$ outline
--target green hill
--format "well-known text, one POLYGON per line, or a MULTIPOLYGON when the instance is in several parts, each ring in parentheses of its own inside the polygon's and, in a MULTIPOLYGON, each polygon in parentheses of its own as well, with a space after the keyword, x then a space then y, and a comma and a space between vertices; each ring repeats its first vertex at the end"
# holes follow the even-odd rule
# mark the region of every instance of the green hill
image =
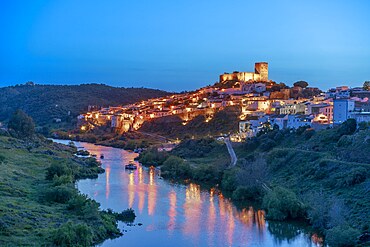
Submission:
POLYGON ((98 203, 79 193, 75 185, 76 180, 86 178, 95 178, 104 171, 99 162, 92 158, 78 158, 74 154, 78 150, 74 147, 55 143, 48 140, 37 138, 22 140, 0 135, 0 224, 0 246, 92 246, 101 242, 106 239, 123 235, 118 228, 117 220, 132 221, 132 209, 120 214, 109 211, 101 211, 98 203), (131 218, 119 218, 129 214, 131 218))
POLYGON ((26 84, 0 88, 0 121, 7 121, 16 109, 21 109, 33 118, 35 122, 38 126, 47 126, 57 128, 66 128, 73 127, 76 120, 77 115, 87 111, 89 105, 102 107, 122 105, 132 103, 150 98, 161 97, 170 94, 164 91, 144 88, 123 88, 113 87, 102 84, 63 85, 36 85, 30 83, 26 84), (61 119, 61 123, 56 124, 54 119, 61 119))
POLYGON ((277 221, 295 219, 308 221, 316 230, 324 235, 327 242, 332 246, 369 246, 370 212, 370 200, 369 196, 370 186, 370 130, 367 126, 356 129, 356 123, 352 119, 335 128, 318 131, 308 128, 300 128, 296 130, 273 130, 248 140, 244 143, 234 143, 234 149, 239 160, 235 167, 229 167, 230 158, 223 143, 208 139, 193 139, 183 141, 167 155, 158 156, 157 152, 150 149, 142 153, 139 158, 140 163, 151 165, 155 164, 162 165, 162 173, 171 178, 177 178, 190 179, 199 183, 206 183, 210 186, 220 185, 225 195, 229 195, 236 203, 247 203, 251 200, 260 202, 262 207, 267 211, 266 218, 277 221))

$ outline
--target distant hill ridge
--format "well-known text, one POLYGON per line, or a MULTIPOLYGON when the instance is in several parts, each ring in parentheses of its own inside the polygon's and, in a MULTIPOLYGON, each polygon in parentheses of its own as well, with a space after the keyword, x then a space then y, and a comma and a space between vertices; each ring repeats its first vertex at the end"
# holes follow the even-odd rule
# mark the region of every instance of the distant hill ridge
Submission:
POLYGON ((7 121, 13 112, 18 109, 22 109, 33 118, 37 125, 42 126, 53 124, 56 119, 60 119, 62 124, 69 127, 75 120, 77 115, 83 112, 86 112, 89 105, 102 106, 101 107, 123 105, 128 104, 147 99, 161 97, 171 93, 155 89, 114 87, 103 84, 60 85, 42 85, 30 83, 25 84, 0 88, 0 121, 7 121))

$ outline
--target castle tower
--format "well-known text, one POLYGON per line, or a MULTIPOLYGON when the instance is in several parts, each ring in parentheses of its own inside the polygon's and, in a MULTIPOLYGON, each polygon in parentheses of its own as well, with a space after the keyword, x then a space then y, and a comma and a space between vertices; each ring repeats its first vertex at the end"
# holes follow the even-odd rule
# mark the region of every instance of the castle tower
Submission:
POLYGON ((255 63, 255 73, 260 75, 260 80, 262 81, 266 81, 264 82, 268 81, 268 63, 266 62, 257 62, 259 63, 255 63))

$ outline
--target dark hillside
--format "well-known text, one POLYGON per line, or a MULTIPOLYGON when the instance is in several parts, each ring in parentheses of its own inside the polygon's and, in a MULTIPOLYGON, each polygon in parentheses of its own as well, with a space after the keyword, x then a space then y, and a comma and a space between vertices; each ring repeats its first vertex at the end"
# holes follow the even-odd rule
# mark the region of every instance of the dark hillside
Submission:
POLYGON ((76 120, 76 116, 81 113, 87 111, 89 105, 93 105, 105 107, 122 105, 132 103, 150 98, 161 97, 170 94, 164 91, 144 88, 121 88, 113 87, 102 84, 63 85, 20 85, 0 88, 0 121, 7 121, 13 112, 18 109, 22 109, 33 118, 37 125, 44 126, 53 124, 53 119, 60 118, 62 122, 58 126, 52 125, 55 127, 71 127, 76 120))
POLYGON ((176 116, 169 116, 151 120, 152 121, 146 121, 140 129, 140 131, 157 134, 172 138, 180 138, 193 137, 199 138, 209 136, 217 136, 223 134, 227 134, 231 132, 235 132, 238 130, 238 126, 240 113, 240 108, 236 106, 229 106, 223 110, 216 112, 212 119, 206 122, 206 118, 202 115, 196 117, 190 121, 185 125, 183 125, 183 122, 180 117, 176 116))

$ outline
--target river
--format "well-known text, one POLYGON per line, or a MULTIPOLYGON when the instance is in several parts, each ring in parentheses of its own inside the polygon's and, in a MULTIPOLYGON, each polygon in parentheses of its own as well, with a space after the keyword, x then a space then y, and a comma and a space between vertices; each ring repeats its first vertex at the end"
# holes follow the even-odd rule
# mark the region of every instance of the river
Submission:
MULTIPOLYGON (((230 200, 214 189, 202 190, 199 185, 192 183, 185 185, 172 183, 163 179, 158 175, 159 171, 154 168, 147 168, 140 166, 134 171, 125 170, 124 165, 135 158, 137 154, 120 149, 81 142, 75 142, 76 146, 87 150, 92 154, 96 154, 98 159, 102 162, 105 173, 99 175, 98 179, 90 179, 80 180, 77 184, 79 191, 100 203, 102 209, 110 208, 116 211, 121 211, 128 208, 134 208, 136 217, 134 225, 130 226, 119 222, 119 228, 125 232, 122 237, 103 242, 100 246, 127 246, 131 247, 154 246, 168 247, 223 246, 319 246, 320 239, 315 235, 308 234, 304 227, 291 223, 267 222, 264 218, 264 211, 255 209, 251 206, 240 209, 236 208, 230 200), (98 158, 104 153, 104 159, 98 158)), ((53 140, 66 145, 70 141, 60 140, 53 140)))

